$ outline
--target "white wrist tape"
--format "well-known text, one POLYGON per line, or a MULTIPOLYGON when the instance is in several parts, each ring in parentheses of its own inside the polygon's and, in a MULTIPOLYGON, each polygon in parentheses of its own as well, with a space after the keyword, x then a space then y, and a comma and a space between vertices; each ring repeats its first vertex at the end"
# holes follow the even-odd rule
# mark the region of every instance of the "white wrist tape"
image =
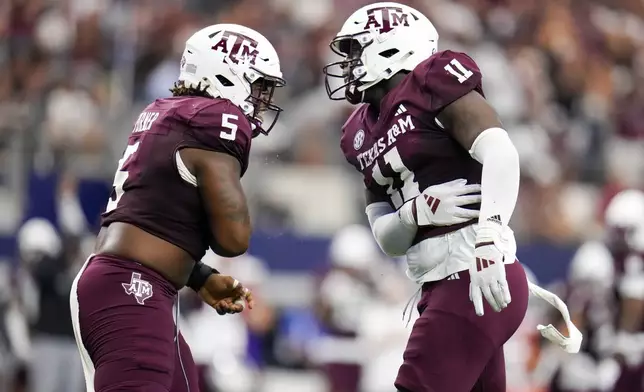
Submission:
POLYGON ((416 197, 415 199, 410 200, 403 204, 397 212, 398 215, 403 224, 407 225, 408 227, 413 228, 417 227, 417 223, 413 211, 413 206, 416 201, 416 197))

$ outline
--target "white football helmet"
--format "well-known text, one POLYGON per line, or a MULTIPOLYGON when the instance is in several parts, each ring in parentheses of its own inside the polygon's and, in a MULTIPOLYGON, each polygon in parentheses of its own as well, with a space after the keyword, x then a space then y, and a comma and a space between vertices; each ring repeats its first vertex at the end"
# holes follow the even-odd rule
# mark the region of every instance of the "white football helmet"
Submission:
POLYGON ((439 36, 433 24, 420 12, 409 6, 392 2, 381 2, 368 5, 359 9, 350 16, 330 44, 331 50, 344 58, 340 61, 331 63, 324 67, 326 90, 332 100, 347 100, 354 104, 364 101, 364 91, 402 71, 410 71, 437 51, 439 36), (345 82, 337 87, 331 85, 331 78, 340 78, 345 82))
POLYGON ((607 207, 605 214, 605 221, 607 228, 609 239, 613 246, 620 245, 633 248, 636 234, 641 230, 644 230, 644 192, 634 189, 628 189, 620 192, 612 198, 607 207))
POLYGON ((17 236, 17 243, 21 258, 27 263, 32 262, 37 258, 36 256, 41 254, 56 258, 62 250, 62 241, 60 236, 51 222, 43 218, 32 218, 25 222, 18 231, 17 236))
POLYGON ((214 98, 222 98, 227 99, 240 108, 256 127, 254 136, 260 133, 267 134, 274 125, 282 109, 271 102, 275 88, 284 86, 285 82, 282 76, 278 54, 270 42, 261 34, 254 30, 244 26, 233 24, 216 24, 205 28, 195 33, 187 40, 180 66, 179 80, 184 86, 202 90, 214 98), (261 113, 265 110, 275 111, 275 117, 269 128, 262 127, 261 113))
POLYGON ((606 224, 610 226, 621 227, 635 227, 644 225, 644 192, 633 189, 628 189, 620 192, 612 198, 607 207, 605 215, 606 224))
POLYGON ((366 270, 376 261, 382 257, 380 250, 373 237, 371 230, 367 227, 362 225, 354 224, 341 229, 333 238, 330 245, 329 254, 332 264, 337 267, 348 268, 360 270, 366 270))
POLYGON ((570 281, 575 283, 582 282, 586 282, 605 286, 612 284, 615 274, 613 258, 610 252, 603 243, 596 241, 588 241, 578 249, 570 263, 568 277, 570 281))

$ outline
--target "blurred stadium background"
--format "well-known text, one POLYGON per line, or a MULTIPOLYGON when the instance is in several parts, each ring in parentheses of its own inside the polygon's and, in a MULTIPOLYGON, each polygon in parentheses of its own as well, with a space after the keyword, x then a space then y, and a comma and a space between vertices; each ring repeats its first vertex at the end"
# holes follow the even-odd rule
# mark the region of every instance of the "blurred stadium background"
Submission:
MULTIPOLYGON (((190 293, 185 293, 182 328, 203 371, 202 392, 282 391, 390 392, 408 332, 401 311, 416 288, 405 280, 400 260, 384 260, 361 230, 349 225, 365 222, 360 179, 345 162, 339 148, 340 127, 351 107, 327 100, 320 68, 332 58, 327 43, 346 17, 367 0, 1 0, 0 4, 0 366, 0 391, 77 392, 82 388, 67 306, 70 281, 89 252, 126 137, 140 109, 151 100, 169 95, 186 37, 203 26, 220 22, 240 23, 261 31, 278 48, 288 85, 278 98, 286 112, 270 136, 255 139, 251 166, 244 180, 256 232, 248 257, 226 261, 209 254, 208 260, 255 289, 260 306, 243 316, 220 317, 200 307, 190 293)), ((610 198, 622 189, 644 187, 644 3, 640 0, 402 0, 427 14, 441 33, 440 47, 467 51, 483 69, 486 94, 499 112, 520 153, 522 164, 521 196, 512 223, 520 244, 519 256, 541 284, 554 285, 567 281, 570 261, 581 242, 602 237, 603 212, 610 198)), ((548 392, 562 360, 557 354, 544 361, 548 349, 534 334, 535 324, 547 321, 537 305, 507 351, 509 392, 548 392)), ((567 376, 569 391, 595 391, 583 382, 596 372, 591 365, 581 364, 567 376)))

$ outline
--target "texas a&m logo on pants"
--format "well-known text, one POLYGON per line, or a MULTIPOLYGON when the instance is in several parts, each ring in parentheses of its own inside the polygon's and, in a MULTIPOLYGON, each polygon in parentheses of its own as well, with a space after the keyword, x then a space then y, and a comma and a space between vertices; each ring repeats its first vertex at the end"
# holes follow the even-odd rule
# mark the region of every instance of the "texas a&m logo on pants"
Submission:
MULTIPOLYGON (((405 13, 401 7, 375 7, 367 11, 368 19, 364 27, 364 30, 369 30, 372 28, 378 29, 379 33, 385 33, 400 25, 405 26, 409 26, 409 14, 405 13)), ((411 14, 415 21, 419 19, 415 15, 411 14)))
MULTIPOLYGON (((233 63, 238 64, 241 62, 247 62, 254 66, 259 52, 257 49, 258 42, 249 37, 239 33, 224 31, 222 36, 219 41, 210 49, 227 54, 227 56, 233 63)), ((221 32, 216 32, 209 35, 211 39, 221 32)))
POLYGON ((145 300, 149 299, 153 295, 153 291, 152 284, 145 280, 141 279, 141 274, 134 272, 132 274, 130 283, 122 283, 122 285, 125 290, 126 294, 134 296, 136 300, 139 304, 144 305, 145 300))

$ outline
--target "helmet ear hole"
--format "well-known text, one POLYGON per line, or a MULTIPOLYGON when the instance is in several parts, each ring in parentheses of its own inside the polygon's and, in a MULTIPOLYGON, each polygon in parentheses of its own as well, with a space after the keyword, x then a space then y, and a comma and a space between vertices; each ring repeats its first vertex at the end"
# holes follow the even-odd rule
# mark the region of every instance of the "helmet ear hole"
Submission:
POLYGON ((216 79, 225 87, 230 87, 234 85, 229 79, 221 75, 215 75, 216 79))
POLYGON ((399 53, 399 50, 395 48, 392 48, 379 53, 379 55, 385 58, 389 58, 393 56, 398 53, 399 53))

